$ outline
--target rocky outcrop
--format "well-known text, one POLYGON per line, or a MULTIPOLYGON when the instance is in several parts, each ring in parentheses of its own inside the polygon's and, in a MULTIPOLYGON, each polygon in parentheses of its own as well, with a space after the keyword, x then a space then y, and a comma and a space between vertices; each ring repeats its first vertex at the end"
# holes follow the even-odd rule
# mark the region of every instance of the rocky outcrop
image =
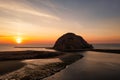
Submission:
POLYGON ((65 34, 58 39, 55 44, 53 48, 56 50, 63 51, 68 50, 72 50, 85 49, 91 49, 94 47, 92 45, 87 43, 82 37, 77 35, 73 33, 67 33, 65 34))

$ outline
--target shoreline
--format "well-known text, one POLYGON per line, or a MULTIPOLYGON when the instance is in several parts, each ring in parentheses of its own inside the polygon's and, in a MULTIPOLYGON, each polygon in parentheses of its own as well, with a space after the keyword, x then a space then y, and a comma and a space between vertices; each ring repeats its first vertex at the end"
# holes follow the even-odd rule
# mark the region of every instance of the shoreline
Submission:
POLYGON ((57 52, 47 51, 32 51, 28 50, 30 51, 8 51, 0 52, 0 61, 14 60, 19 60, 32 59, 38 59, 51 58, 57 57, 57 56, 65 54, 66 53, 61 52, 57 52))
MULTIPOLYGON (((76 61, 83 57, 82 55, 75 53, 77 54, 71 53, 62 53, 64 54, 60 54, 60 55, 49 58, 45 58, 41 59, 43 58, 35 59, 22 59, 21 62, 25 64, 25 66, 17 70, 11 72, 7 74, 0 76, 0 79, 16 79, 18 80, 31 79, 33 80, 33 78, 36 79, 42 79, 52 75, 56 73, 57 72, 61 71, 63 69, 68 65, 71 64, 76 61)), ((60 53, 62 52, 58 52, 56 53, 60 53)), ((51 53, 50 51, 49 53, 51 53)))
MULTIPOLYGON (((120 53, 120 49, 99 49, 95 48, 93 49, 80 49, 68 50, 64 50, 61 52, 77 52, 86 51, 90 51, 103 52, 114 53, 118 53, 119 54, 120 53)), ((50 49, 54 49, 51 47, 20 47, 16 46, 15 48, 41 48, 50 49)))
MULTIPOLYGON (((70 53, 73 51, 68 51, 68 53, 66 52, 59 52, 55 51, 57 52, 43 51, 3 51, 5 52, 0 52, 0 62, 5 61, 5 62, 7 61, 11 61, 20 60, 24 65, 25 63, 25 65, 19 68, 15 69, 12 70, 14 71, 11 71, 3 75, 0 75, 0 79, 16 79, 18 80, 31 79, 33 80, 33 78, 36 79, 42 79, 50 76, 56 73, 57 72, 61 71, 62 69, 66 68, 66 66, 71 64, 80 59, 84 56, 81 55, 76 53, 75 55, 76 50, 74 53, 70 53), (42 64, 41 66, 41 61, 43 61, 42 64), (18 74, 19 73, 21 74, 18 74)), ((90 51, 105 52, 114 53, 116 53, 112 51, 116 51, 118 50, 114 50, 108 49, 110 50, 102 49, 103 50, 99 49, 94 49, 92 50, 87 50, 90 51)), ((82 52, 81 53, 85 51, 85 50, 81 51, 78 52, 82 52)), ((117 53, 120 51, 119 49, 117 53)))
POLYGON ((90 51, 102 52, 114 53, 119 54, 120 53, 120 49, 94 49, 90 51))
MULTIPOLYGON (((83 53, 84 57, 76 62, 70 65, 66 68, 62 70, 54 75, 51 76, 44 79, 42 80, 120 80, 120 79, 119 75, 120 77, 119 71, 120 73, 120 54, 112 54, 100 52, 87 51, 83 53)), ((81 54, 81 53, 82 52, 78 53, 81 54)))
POLYGON ((114 53, 119 54, 120 53, 120 49, 75 49, 73 50, 64 50, 61 52, 79 52, 86 51, 90 51, 103 52, 114 53))

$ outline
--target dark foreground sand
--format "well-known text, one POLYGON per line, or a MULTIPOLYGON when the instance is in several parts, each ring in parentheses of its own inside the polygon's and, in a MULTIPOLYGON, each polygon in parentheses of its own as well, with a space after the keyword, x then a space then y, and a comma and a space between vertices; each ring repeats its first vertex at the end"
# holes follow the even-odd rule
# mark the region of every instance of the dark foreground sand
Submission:
POLYGON ((0 63, 3 64, 2 67, 0 67, 2 71, 0 78, 0 79, 4 80, 7 79, 11 80, 9 79, 22 80, 34 80, 38 79, 40 80, 57 72, 63 69, 68 65, 74 62, 83 57, 82 55, 73 53, 69 53, 55 52, 38 51, 17 51, 15 52, 1 52, 0 55, 1 59, 0 63), (12 60, 10 61, 5 61, 7 60, 12 60), (38 59, 35 59, 36 58, 38 59))
POLYGON ((46 58, 50 58, 58 56, 64 54, 63 52, 57 52, 43 51, 7 51, 3 52, 0 52, 0 61, 13 60, 18 60, 31 59, 36 59, 43 58, 41 59, 46 58))

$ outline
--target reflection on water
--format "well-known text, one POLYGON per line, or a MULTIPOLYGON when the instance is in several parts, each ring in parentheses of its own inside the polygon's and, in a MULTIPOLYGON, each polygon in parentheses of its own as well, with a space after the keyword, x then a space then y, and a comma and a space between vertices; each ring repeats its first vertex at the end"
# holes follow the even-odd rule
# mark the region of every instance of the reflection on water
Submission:
MULTIPOLYGON (((55 50, 43 48, 15 48, 16 45, 10 45, 4 44, 0 44, 0 51, 20 51, 27 50, 31 50, 44 51, 55 51, 55 50)), ((43 45, 39 44, 37 45, 18 45, 16 46, 23 47, 52 47, 54 45, 49 44, 45 44, 43 45)))
POLYGON ((99 52, 93 52, 89 51, 81 54, 85 55, 83 56, 85 57, 76 62, 71 65, 70 65, 65 69, 58 73, 57 73, 54 75, 43 80, 120 80, 120 73, 119 75, 120 69, 120 54, 103 53, 99 52))

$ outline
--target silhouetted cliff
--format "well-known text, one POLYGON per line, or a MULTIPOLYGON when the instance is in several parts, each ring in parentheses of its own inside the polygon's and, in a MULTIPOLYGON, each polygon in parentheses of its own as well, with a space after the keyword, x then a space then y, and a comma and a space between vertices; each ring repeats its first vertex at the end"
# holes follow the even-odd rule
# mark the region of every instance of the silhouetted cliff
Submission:
POLYGON ((58 39, 55 44, 53 48, 56 50, 62 51, 67 50, 71 50, 84 49, 92 49, 93 47, 93 46, 87 43, 82 37, 77 35, 73 33, 67 33, 65 34, 58 39))

